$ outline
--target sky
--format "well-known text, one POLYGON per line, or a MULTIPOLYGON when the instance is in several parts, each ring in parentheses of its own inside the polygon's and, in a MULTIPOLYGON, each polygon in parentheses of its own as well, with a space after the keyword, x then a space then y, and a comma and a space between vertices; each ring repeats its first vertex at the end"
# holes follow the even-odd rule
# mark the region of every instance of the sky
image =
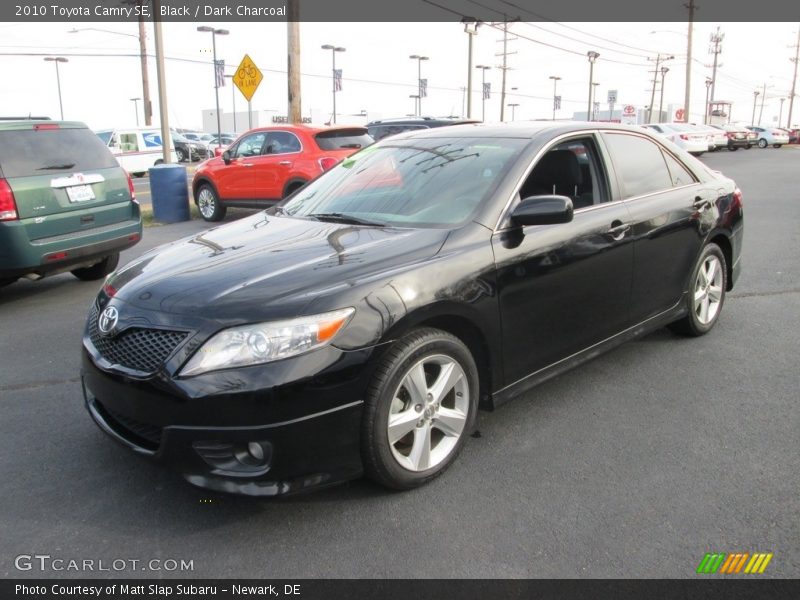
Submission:
MULTIPOLYGON (((416 93, 417 62, 407 58, 414 53, 431 58, 422 64, 422 77, 428 79, 428 97, 423 99, 422 113, 434 116, 463 115, 467 80, 467 37, 460 23, 301 23, 302 114, 318 125, 331 119, 331 52, 319 48, 325 43, 347 48, 337 55, 337 67, 343 70, 343 90, 337 94, 338 123, 365 123, 365 118, 356 116, 365 111, 368 119, 403 116, 414 112, 414 100, 408 96, 416 93)), ((666 63, 664 106, 684 104, 687 23, 516 23, 510 25, 506 104, 515 102, 515 120, 550 118, 552 114, 553 81, 548 77, 559 76, 558 93, 563 99, 557 118, 572 118, 573 112, 587 110, 589 69, 586 52, 593 49, 601 54, 594 67, 597 97, 605 110, 608 90, 617 90, 617 104, 649 105, 654 63, 646 59, 661 53, 676 56, 666 63)), ((92 129, 129 126, 135 124, 134 97, 142 97, 136 23, 0 23, 0 115, 44 114, 58 119, 59 109, 54 62, 45 62, 41 53, 66 56, 70 62, 59 65, 65 119, 85 121, 92 129)), ((163 24, 170 126, 196 129, 202 124, 202 110, 213 109, 215 103, 210 34, 195 31, 200 24, 226 28, 231 34, 217 37, 218 58, 225 59, 229 74, 247 52, 265 76, 253 99, 253 109, 286 115, 286 23, 209 22, 163 24)), ((695 23, 694 28, 691 118, 702 122, 706 78, 711 74, 708 39, 718 26, 724 34, 715 99, 733 101, 732 121, 750 122, 755 90, 766 91, 761 124, 774 124, 780 111, 780 98, 789 98, 798 23, 695 23)), ((482 25, 474 41, 473 64, 493 66, 485 74, 493 92, 485 105, 487 122, 500 120, 500 105, 502 33, 499 26, 482 25)), ((220 90, 221 111, 245 110, 244 98, 228 85, 220 90)), ((480 71, 473 71, 473 117, 481 118, 480 71)), ((149 73, 156 123, 158 115, 155 59, 149 59, 149 73)), ((147 25, 148 53, 155 54, 152 24, 147 25)), ((792 122, 800 123, 800 100, 796 99, 792 122)), ((788 99, 781 112, 784 126, 788 110, 788 99)), ((762 111, 760 94, 755 119, 762 111)), ((506 107, 505 120, 511 120, 511 109, 506 107)))

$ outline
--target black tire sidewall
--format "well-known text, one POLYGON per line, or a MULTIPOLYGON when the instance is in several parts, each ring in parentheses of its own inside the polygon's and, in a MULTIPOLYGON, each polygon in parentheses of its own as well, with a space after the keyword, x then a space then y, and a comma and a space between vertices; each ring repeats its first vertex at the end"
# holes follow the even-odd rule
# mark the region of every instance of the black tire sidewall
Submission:
POLYGON ((479 378, 476 364, 468 349, 460 340, 445 332, 433 329, 424 329, 413 332, 397 343, 403 344, 398 353, 389 351, 386 368, 377 370, 374 383, 370 388, 367 399, 368 409, 365 413, 364 439, 371 447, 364 450, 375 459, 379 482, 396 489, 410 489, 423 484, 442 473, 456 459, 473 427, 476 418, 479 390, 479 378), (409 367, 423 358, 437 354, 444 354, 457 361, 467 377, 470 396, 469 411, 463 432, 456 446, 445 460, 432 468, 419 472, 409 471, 396 462, 388 442, 388 419, 392 396, 409 367), (412 338, 417 333, 417 339, 412 338))

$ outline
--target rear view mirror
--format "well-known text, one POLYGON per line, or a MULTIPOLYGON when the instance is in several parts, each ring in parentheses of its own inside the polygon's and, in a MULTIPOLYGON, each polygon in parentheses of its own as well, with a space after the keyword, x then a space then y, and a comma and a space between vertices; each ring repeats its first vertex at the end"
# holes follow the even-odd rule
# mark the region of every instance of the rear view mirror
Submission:
POLYGON ((573 204, 571 199, 565 196, 555 195, 530 196, 522 200, 514 210, 511 216, 512 222, 517 225, 541 225, 567 223, 573 219, 573 204))
POLYGON ((221 155, 223 160, 226 165, 231 163, 231 155, 229 151, 225 150, 221 155))

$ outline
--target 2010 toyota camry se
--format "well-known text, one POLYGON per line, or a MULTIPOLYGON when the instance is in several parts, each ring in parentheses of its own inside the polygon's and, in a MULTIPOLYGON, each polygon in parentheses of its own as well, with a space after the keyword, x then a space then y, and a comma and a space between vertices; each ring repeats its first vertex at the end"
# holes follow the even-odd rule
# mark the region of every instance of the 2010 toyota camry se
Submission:
POLYGON ((395 136, 356 153, 273 208, 149 252, 108 277, 90 311, 83 339, 82 378, 88 412, 103 431, 135 451, 173 465, 192 485, 253 495, 272 495, 332 484, 365 474, 390 488, 409 489, 438 476, 454 461, 471 432, 479 406, 490 408, 620 343, 663 326, 695 337, 712 330, 740 270, 743 228, 742 199, 736 184, 675 146, 640 129, 596 123, 535 123, 497 126, 463 125, 395 136))

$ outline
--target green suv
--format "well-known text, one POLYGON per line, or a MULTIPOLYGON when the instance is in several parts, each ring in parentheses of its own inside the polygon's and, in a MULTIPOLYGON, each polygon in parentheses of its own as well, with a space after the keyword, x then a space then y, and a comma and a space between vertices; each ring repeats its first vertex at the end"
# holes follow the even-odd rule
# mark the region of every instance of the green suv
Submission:
POLYGON ((21 277, 38 279, 46 275, 69 271, 82 280, 100 279, 116 268, 120 251, 136 244, 142 237, 142 225, 139 206, 135 199, 132 180, 97 136, 82 123, 44 120, 0 121, 0 285, 11 283, 21 277))

